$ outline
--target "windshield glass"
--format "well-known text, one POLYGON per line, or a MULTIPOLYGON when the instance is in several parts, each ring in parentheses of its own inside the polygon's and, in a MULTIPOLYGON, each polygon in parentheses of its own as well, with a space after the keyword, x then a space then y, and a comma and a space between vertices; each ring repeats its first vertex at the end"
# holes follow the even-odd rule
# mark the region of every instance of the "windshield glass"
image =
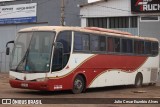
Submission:
POLYGON ((11 66, 11 70, 14 70, 18 72, 26 71, 31 72, 38 72, 42 73, 44 72, 48 72, 50 68, 50 63, 52 48, 53 42, 55 35, 55 33, 53 32, 26 32, 22 33, 19 33, 17 39, 15 43, 15 46, 13 50, 12 57, 11 66))

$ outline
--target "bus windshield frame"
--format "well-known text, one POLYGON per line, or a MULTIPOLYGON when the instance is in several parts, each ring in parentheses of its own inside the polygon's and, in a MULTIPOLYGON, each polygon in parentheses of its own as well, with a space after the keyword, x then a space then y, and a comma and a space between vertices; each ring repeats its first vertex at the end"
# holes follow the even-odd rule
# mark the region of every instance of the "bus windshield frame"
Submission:
POLYGON ((50 67, 51 63, 52 52, 54 41, 56 34, 56 32, 52 31, 33 31, 35 32, 29 31, 31 32, 22 32, 18 33, 17 39, 16 40, 14 46, 10 63, 10 67, 12 71, 18 72, 33 73, 46 73, 50 71, 50 67))

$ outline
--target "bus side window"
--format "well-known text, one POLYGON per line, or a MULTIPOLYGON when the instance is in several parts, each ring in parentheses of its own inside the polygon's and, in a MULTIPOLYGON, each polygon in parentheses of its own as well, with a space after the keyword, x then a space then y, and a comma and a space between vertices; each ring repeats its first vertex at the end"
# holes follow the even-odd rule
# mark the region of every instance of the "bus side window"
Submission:
POLYGON ((100 36, 99 38, 99 42, 100 44, 99 45, 100 51, 106 51, 106 37, 104 36, 100 36))
POLYGON ((139 46, 139 41, 135 40, 134 43, 134 53, 137 54, 138 54, 139 46))
POLYGON ((73 34, 75 35, 74 38, 74 51, 89 51, 89 35, 84 33, 76 32, 73 34))
POLYGON ((63 44, 64 48, 64 53, 67 54, 65 53, 70 53, 71 49, 71 35, 72 35, 71 31, 63 31, 65 32, 60 32, 58 37, 57 38, 56 42, 59 42, 63 44))
POLYGON ((127 42, 127 47, 128 45, 127 49, 128 54, 129 53, 133 53, 133 40, 128 39, 127 42))
POLYGON ((114 46, 115 52, 120 52, 120 38, 114 38, 114 46))
POLYGON ((60 32, 56 40, 56 43, 61 43, 63 48, 64 49, 57 48, 59 49, 57 49, 55 48, 54 56, 53 61, 52 67, 52 71, 62 70, 66 65, 68 63, 70 56, 71 49, 72 33, 71 31, 62 31, 64 32, 60 32), (63 50, 63 53, 62 51, 63 50))
POLYGON ((159 47, 157 42, 153 42, 152 45, 152 55, 154 56, 158 55, 158 53, 159 47))
POLYGON ((146 40, 145 45, 145 54, 146 54, 150 55, 151 53, 151 42, 147 42, 146 40))
POLYGON ((97 51, 102 52, 106 51, 106 41, 105 43, 106 39, 105 36, 100 36, 92 35, 90 41, 91 39, 90 43, 91 41, 91 51, 97 51))
POLYGON ((139 45, 139 54, 144 54, 144 41, 138 41, 140 42, 139 45))
POLYGON ((134 42, 134 50, 135 54, 141 55, 145 53, 144 50, 144 41, 136 40, 134 42))
POLYGON ((122 39, 122 53, 131 53, 129 54, 133 53, 133 44, 132 40, 128 39, 122 39))
POLYGON ((108 45, 108 52, 120 52, 120 38, 116 38, 108 37, 107 42, 108 40, 107 44, 108 43, 107 47, 108 45))
POLYGON ((123 53, 127 53, 127 39, 122 39, 122 51, 123 53))
POLYGON ((113 38, 109 37, 108 36, 107 43, 108 44, 107 47, 108 52, 114 52, 114 47, 113 49, 114 43, 113 38))

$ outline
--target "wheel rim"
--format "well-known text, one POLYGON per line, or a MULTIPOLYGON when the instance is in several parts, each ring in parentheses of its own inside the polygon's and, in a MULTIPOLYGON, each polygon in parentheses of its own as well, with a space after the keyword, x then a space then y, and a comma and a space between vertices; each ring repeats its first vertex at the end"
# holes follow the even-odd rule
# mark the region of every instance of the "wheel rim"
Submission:
POLYGON ((141 86, 141 79, 139 78, 138 77, 137 86, 141 86))
POLYGON ((74 85, 74 89, 79 90, 81 90, 83 86, 83 84, 81 80, 77 79, 76 81, 75 79, 74 85))
POLYGON ((141 76, 138 76, 137 78, 136 85, 137 87, 141 87, 142 85, 142 80, 141 76))

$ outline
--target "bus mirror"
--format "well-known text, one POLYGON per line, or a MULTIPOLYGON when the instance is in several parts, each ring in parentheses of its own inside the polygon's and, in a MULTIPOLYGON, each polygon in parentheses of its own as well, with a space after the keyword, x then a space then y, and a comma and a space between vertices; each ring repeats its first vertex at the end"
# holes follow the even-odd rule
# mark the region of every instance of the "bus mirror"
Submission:
POLYGON ((9 44, 13 43, 14 45, 14 41, 10 41, 8 42, 7 41, 6 48, 6 55, 9 55, 10 53, 10 47, 9 49, 8 44, 9 44))
POLYGON ((8 47, 8 44, 12 44, 10 43, 14 44, 16 42, 12 41, 8 41, 10 42, 7 42, 6 47, 8 47))
POLYGON ((6 55, 9 55, 10 53, 10 48, 8 46, 6 49, 6 55))

